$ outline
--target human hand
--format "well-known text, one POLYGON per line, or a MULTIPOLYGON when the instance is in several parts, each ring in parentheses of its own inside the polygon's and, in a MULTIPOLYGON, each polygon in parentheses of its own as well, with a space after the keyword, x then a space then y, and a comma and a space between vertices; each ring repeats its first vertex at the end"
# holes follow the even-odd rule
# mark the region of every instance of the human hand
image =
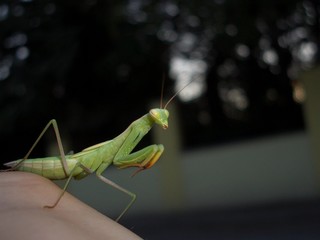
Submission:
POLYGON ((54 202, 61 192, 61 189, 49 180, 35 174, 23 172, 2 172, 0 175, 0 237, 2 240, 13 239, 22 239, 26 240, 31 239, 75 239, 79 240, 90 239, 120 239, 131 240, 142 239, 124 227, 98 212, 66 192, 56 207, 52 209, 44 208, 44 206, 54 202))

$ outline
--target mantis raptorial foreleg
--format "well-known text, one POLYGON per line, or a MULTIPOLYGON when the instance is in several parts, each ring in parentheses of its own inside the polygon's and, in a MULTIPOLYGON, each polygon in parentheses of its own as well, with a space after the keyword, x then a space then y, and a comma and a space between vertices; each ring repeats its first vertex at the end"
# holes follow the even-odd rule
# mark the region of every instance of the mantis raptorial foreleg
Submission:
POLYGON ((120 168, 134 167, 138 167, 144 169, 150 168, 153 164, 157 161, 164 150, 164 149, 163 145, 154 145, 156 144, 145 147, 145 148, 138 151, 122 157, 120 157, 114 160, 114 164, 120 168))

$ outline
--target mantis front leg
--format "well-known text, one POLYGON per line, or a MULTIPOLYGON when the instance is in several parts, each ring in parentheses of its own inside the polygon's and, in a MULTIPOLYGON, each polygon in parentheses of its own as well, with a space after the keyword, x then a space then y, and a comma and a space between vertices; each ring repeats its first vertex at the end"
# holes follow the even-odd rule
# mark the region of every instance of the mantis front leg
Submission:
POLYGON ((149 168, 153 166, 159 159, 164 150, 164 148, 162 144, 157 145, 156 144, 145 147, 145 148, 138 151, 130 154, 126 156, 122 156, 115 159, 114 161, 114 165, 122 169, 122 168, 133 167, 138 167, 139 169, 132 175, 134 175, 141 171, 149 168))
MULTIPOLYGON (((132 150, 137 144, 145 134, 149 130, 145 131, 139 131, 140 129, 133 126, 130 130, 130 132, 124 140, 122 145, 116 154, 113 160, 113 164, 119 168, 136 167, 140 168, 132 175, 136 174, 140 171, 152 167, 157 161, 160 157, 164 149, 163 145, 151 145, 144 148, 136 152, 129 154, 132 150)), ((99 167, 96 172, 97 177, 104 182, 109 185, 125 193, 131 197, 131 200, 116 220, 117 222, 121 218, 132 205, 136 199, 136 195, 135 194, 120 186, 108 179, 101 175, 103 172, 109 165, 108 163, 102 163, 99 167)))
POLYGON ((156 145, 156 144, 148 146, 134 153, 130 153, 139 142, 150 129, 152 125, 142 127, 138 124, 131 127, 129 135, 127 136, 119 150, 115 156, 113 162, 114 165, 120 168, 135 167, 141 168, 134 174, 140 171, 151 167, 157 162, 164 150, 163 144, 156 145))

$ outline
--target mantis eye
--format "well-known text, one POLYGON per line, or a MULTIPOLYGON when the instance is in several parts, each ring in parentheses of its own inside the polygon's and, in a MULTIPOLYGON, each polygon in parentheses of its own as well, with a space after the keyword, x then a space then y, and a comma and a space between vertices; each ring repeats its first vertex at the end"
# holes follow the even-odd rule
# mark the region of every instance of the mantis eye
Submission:
POLYGON ((152 118, 156 120, 157 119, 159 119, 159 113, 156 109, 152 109, 151 111, 150 109, 150 114, 152 117, 152 118))
POLYGON ((164 108, 164 112, 168 119, 169 115, 169 111, 165 109, 164 108))

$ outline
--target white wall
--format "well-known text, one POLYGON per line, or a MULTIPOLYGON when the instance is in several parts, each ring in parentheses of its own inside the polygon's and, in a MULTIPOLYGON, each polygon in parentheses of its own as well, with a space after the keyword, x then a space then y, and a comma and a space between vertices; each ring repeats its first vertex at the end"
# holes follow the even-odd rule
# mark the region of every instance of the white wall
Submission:
POLYGON ((312 160, 307 136, 303 131, 284 135, 264 138, 215 148, 201 150, 183 155, 186 162, 184 167, 187 197, 190 206, 194 207, 201 206, 231 206, 247 204, 256 204, 270 202, 314 197, 318 195, 314 165, 312 160))
MULTIPOLYGON (((212 207, 222 208, 232 206, 237 206, 300 199, 319 197, 319 191, 316 180, 316 173, 310 151, 308 137, 305 132, 295 132, 287 134, 257 139, 221 146, 217 146, 184 152, 174 165, 177 179, 171 174, 167 174, 168 161, 175 161, 169 156, 165 156, 152 168, 139 174, 133 178, 129 177, 134 170, 118 170, 114 168, 107 169, 104 175, 130 190, 138 194, 138 199, 128 214, 170 211, 212 207), (175 191, 179 197, 175 199, 175 195, 175 191)), ((100 181, 93 175, 79 182, 73 181, 69 192, 71 192, 85 202, 112 217, 116 217, 129 201, 129 197, 113 189, 100 181)))

